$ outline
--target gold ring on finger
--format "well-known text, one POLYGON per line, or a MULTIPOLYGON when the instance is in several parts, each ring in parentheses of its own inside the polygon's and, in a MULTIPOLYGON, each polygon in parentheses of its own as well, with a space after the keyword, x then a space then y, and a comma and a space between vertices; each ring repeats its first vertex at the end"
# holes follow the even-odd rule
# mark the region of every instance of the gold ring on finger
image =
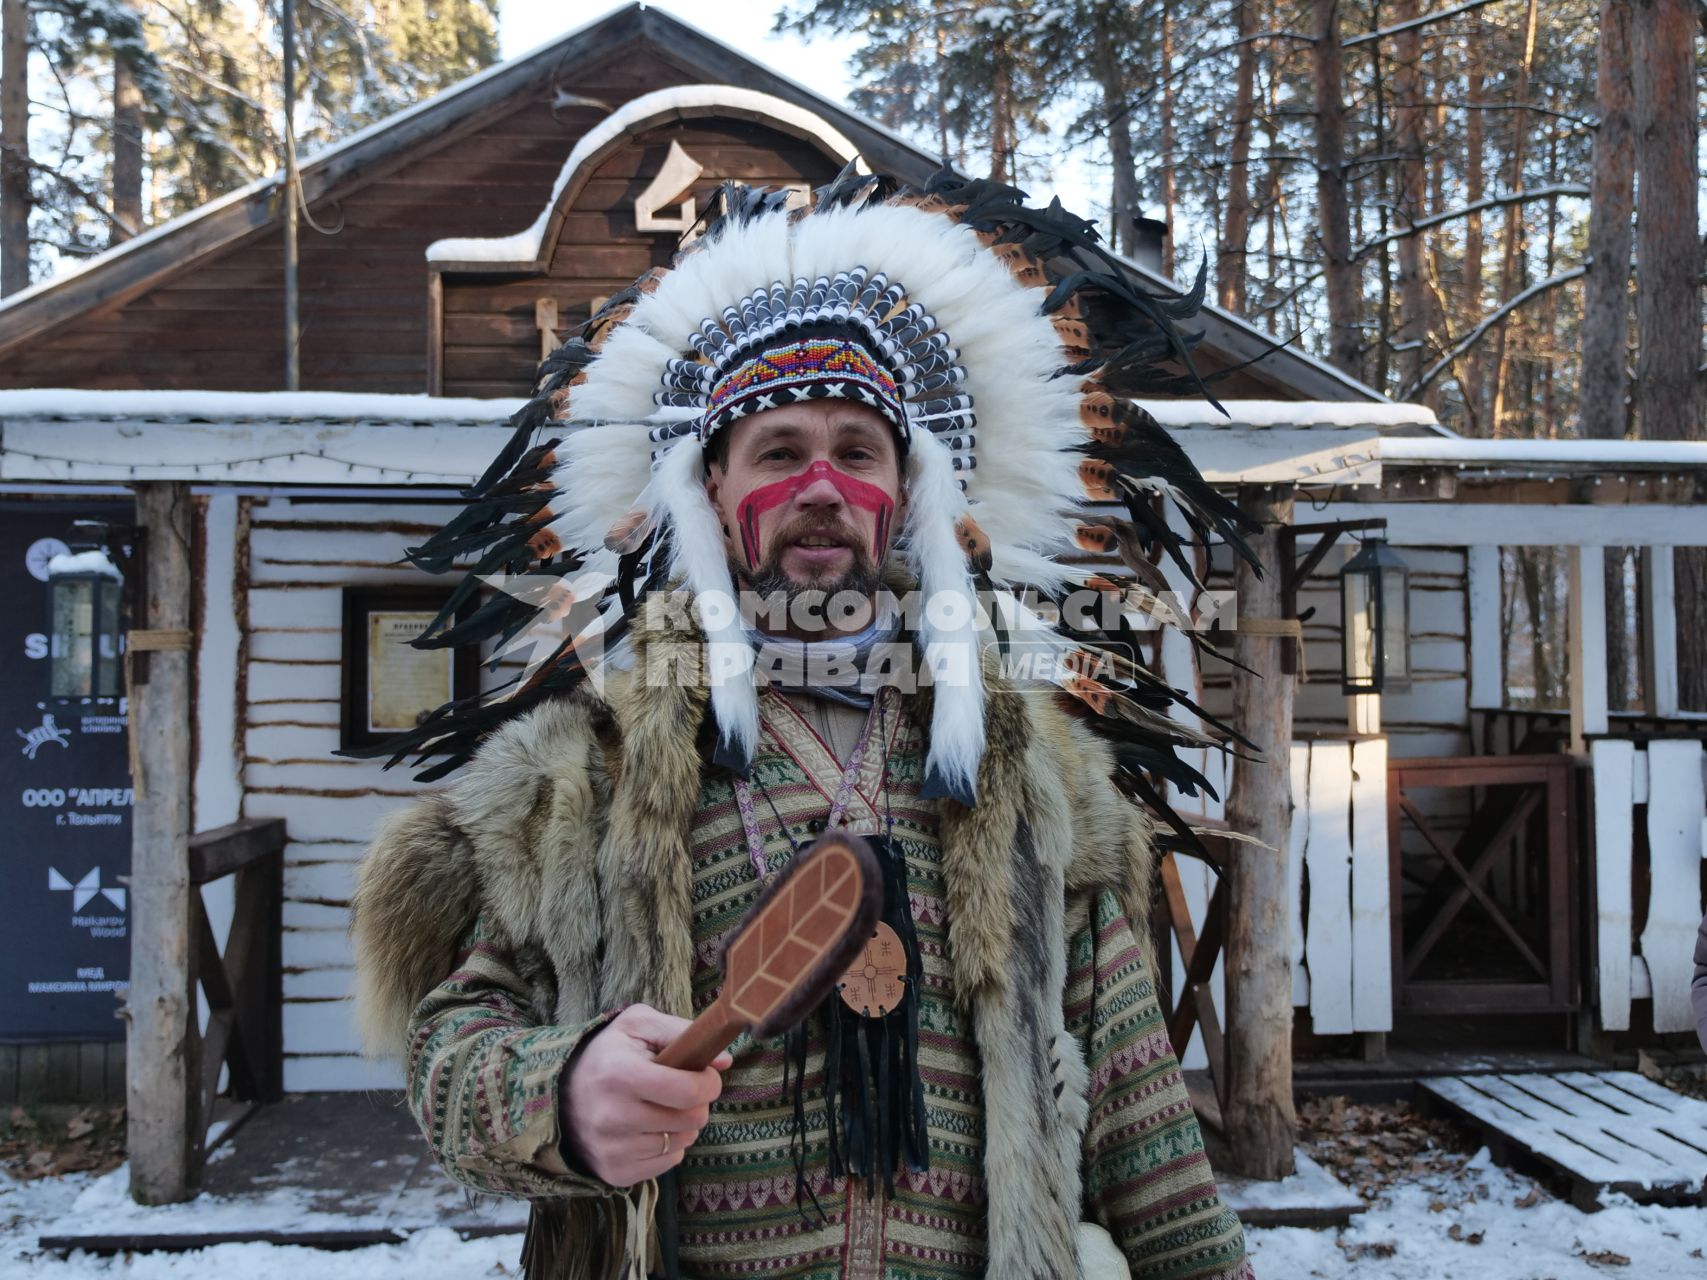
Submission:
POLYGON ((657 1158, 664 1158, 670 1154, 672 1141, 672 1135, 667 1131, 661 1134, 663 1140, 662 1145, 657 1158))

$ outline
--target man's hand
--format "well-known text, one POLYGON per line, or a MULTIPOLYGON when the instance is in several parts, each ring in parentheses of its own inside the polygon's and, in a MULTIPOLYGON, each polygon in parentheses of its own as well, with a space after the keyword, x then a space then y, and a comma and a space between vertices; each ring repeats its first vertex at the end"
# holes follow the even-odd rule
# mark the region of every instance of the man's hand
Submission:
POLYGON ((626 1009, 592 1037, 576 1057, 562 1085, 562 1107, 572 1150, 587 1169, 610 1186, 628 1186, 662 1174, 677 1166, 708 1120, 709 1106, 721 1094, 721 1072, 732 1065, 732 1057, 725 1051, 704 1071, 690 1072, 659 1065, 653 1057, 690 1025, 689 1021, 638 1003, 626 1009))

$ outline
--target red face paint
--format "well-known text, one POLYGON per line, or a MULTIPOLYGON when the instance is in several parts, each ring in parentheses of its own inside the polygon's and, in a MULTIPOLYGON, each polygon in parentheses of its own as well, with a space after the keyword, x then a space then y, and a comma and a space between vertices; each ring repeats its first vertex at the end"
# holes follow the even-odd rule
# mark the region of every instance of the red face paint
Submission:
POLYGON ((887 546, 889 528, 895 503, 882 488, 843 473, 822 460, 817 460, 797 475, 753 490, 738 504, 737 515, 741 530, 743 550, 750 568, 756 568, 762 559, 758 531, 759 518, 765 513, 788 502, 819 479, 828 479, 849 506, 874 512, 876 517, 872 554, 874 560, 880 560, 887 546))

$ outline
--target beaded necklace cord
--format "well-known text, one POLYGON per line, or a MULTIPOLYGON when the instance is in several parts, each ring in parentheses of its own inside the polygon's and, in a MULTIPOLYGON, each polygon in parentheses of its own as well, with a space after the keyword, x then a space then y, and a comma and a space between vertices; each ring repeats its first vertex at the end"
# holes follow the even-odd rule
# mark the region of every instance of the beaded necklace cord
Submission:
MULTIPOLYGON (((842 772, 826 822, 826 829, 832 829, 843 822, 868 750, 874 728, 883 723, 883 737, 887 739, 885 700, 881 693, 873 702, 842 772)), ((733 783, 750 860, 760 881, 768 875, 763 838, 759 831, 751 785, 746 778, 737 777, 733 783)), ((761 781, 760 788, 794 854, 798 854, 801 848, 781 816, 768 790, 761 781)), ((887 798, 887 759, 884 760, 884 779, 879 788, 887 798)), ((892 828, 892 813, 887 824, 892 828)))

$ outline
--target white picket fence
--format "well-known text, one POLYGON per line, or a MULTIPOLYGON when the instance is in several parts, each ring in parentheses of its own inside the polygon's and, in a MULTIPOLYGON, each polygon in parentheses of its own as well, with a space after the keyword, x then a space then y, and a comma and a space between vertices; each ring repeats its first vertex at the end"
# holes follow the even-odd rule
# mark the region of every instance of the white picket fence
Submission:
MULTIPOLYGON (((1294 1006, 1309 1009, 1313 1030, 1320 1035, 1392 1030, 1391 930, 1387 800, 1387 739, 1377 737, 1348 740, 1295 741, 1290 754, 1294 811, 1287 860, 1294 1006)), ((1201 936, 1206 908, 1216 882, 1215 872, 1195 859, 1181 858, 1177 863, 1195 929, 1201 936)), ((1225 769, 1219 752, 1207 752, 1195 763, 1225 795, 1225 769)), ((1196 1030, 1187 1046, 1176 1046, 1188 1070, 1208 1065, 1196 1030)), ((1219 963, 1212 981, 1217 1008, 1225 1015, 1226 1004, 1219 963)), ((1175 991, 1184 978, 1184 967, 1176 947, 1171 955, 1175 991)), ((1173 795, 1181 813, 1197 808, 1194 799, 1173 795)), ((1207 817, 1221 818, 1222 806, 1212 801, 1202 809, 1207 817)))
POLYGON ((1652 998, 1654 1030, 1676 1033, 1695 1029, 1690 999, 1694 940, 1704 909, 1700 867, 1707 848, 1707 753, 1699 740, 1652 741, 1643 748, 1629 741, 1599 740, 1592 743, 1597 913, 1598 989, 1601 1026, 1613 1031, 1629 1029, 1632 999, 1652 998), (1649 856, 1648 899, 1645 924, 1639 937, 1634 934, 1634 865, 1635 807, 1645 804, 1649 856))
POLYGON ((1392 953, 1387 796, 1388 741, 1382 737, 1351 740, 1319 740, 1293 743, 1291 759, 1294 808, 1288 864, 1293 920, 1294 1003, 1310 1009, 1313 1030, 1320 1035, 1392 1030, 1392 953), (1308 887, 1308 907, 1303 907, 1304 887, 1308 887))

